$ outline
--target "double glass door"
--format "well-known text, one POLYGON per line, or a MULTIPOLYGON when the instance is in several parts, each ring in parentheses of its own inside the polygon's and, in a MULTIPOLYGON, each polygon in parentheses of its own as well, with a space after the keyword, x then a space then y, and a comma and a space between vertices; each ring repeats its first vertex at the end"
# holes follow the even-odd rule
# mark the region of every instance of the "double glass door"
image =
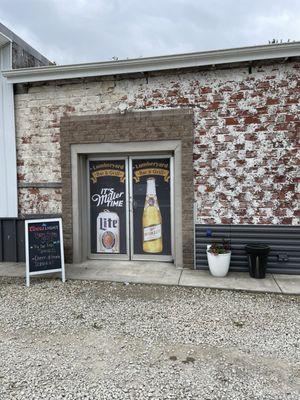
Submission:
POLYGON ((173 161, 172 156, 154 156, 136 156, 101 158, 88 158, 88 165, 89 249, 90 258, 120 259, 173 261, 173 170, 173 161))

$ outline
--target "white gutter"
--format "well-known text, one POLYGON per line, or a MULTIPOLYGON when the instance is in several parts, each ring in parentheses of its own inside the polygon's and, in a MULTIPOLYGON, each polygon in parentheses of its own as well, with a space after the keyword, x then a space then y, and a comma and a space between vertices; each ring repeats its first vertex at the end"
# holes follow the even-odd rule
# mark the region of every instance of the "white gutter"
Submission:
POLYGON ((124 74, 151 71, 165 70, 232 63, 237 63, 249 61, 285 58, 300 56, 300 42, 291 42, 293 43, 275 44, 229 49, 174 55, 142 58, 126 60, 111 61, 69 65, 40 67, 36 68, 27 68, 4 71, 3 74, 9 83, 22 83, 66 79, 124 74))

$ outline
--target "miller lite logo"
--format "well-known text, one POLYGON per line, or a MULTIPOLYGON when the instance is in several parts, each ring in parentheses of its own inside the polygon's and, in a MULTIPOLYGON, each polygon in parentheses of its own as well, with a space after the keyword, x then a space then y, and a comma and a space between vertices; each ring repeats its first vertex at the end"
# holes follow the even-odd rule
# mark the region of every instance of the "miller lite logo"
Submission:
POLYGON ((120 251, 119 221, 119 217, 116 212, 111 212, 107 210, 102 211, 104 212, 100 212, 97 218, 97 253, 119 253, 120 251))

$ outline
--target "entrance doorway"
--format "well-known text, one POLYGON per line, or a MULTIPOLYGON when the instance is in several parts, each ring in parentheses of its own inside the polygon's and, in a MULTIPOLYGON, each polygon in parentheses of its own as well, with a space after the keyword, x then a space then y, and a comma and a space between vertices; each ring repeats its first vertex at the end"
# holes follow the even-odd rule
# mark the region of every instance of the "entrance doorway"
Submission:
POLYGON ((88 219, 88 256, 92 259, 144 260, 163 261, 174 261, 174 186, 173 155, 140 155, 138 156, 114 156, 106 157, 88 156, 87 161, 87 189, 88 197, 87 201, 88 209, 87 215, 88 219))

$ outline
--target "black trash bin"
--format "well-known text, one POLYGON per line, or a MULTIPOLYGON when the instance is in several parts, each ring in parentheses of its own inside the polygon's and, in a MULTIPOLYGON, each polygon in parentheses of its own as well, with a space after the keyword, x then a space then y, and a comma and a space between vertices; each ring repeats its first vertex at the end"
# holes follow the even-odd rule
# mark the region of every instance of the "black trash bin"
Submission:
POLYGON ((251 278, 261 279, 265 278, 265 274, 268 256, 270 249, 268 245, 260 243, 254 243, 252 244, 247 244, 245 247, 248 257, 249 271, 251 278))

